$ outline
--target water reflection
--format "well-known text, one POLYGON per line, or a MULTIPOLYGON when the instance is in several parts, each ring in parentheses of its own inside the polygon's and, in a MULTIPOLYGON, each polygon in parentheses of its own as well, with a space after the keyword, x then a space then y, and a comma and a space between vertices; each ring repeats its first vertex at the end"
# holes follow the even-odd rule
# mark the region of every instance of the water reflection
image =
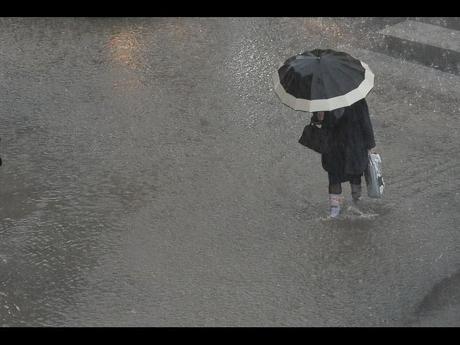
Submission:
POLYGON ((110 37, 107 49, 111 59, 115 64, 112 72, 114 89, 119 89, 124 93, 127 91, 138 91, 143 85, 143 75, 148 68, 143 60, 141 45, 138 37, 139 33, 135 30, 128 28, 124 28, 123 31, 115 33, 110 37))
POLYGON ((129 67, 136 68, 138 64, 139 44, 137 37, 133 31, 125 31, 117 34, 113 35, 110 39, 108 46, 112 55, 113 60, 121 64, 129 67))
POLYGON ((302 29, 307 33, 312 34, 320 34, 329 39, 339 39, 345 42, 354 38, 352 34, 344 30, 344 25, 340 26, 335 23, 329 19, 325 18, 304 18, 302 29))

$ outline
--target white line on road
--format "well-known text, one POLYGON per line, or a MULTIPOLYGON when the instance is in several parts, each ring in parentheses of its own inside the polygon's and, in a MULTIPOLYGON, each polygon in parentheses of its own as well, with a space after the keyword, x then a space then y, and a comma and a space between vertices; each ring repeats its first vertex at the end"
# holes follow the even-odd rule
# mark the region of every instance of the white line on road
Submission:
POLYGON ((407 20, 379 31, 383 34, 411 41, 434 46, 445 49, 454 50, 452 51, 460 52, 460 31, 454 30, 439 26, 416 21, 411 20, 407 20))

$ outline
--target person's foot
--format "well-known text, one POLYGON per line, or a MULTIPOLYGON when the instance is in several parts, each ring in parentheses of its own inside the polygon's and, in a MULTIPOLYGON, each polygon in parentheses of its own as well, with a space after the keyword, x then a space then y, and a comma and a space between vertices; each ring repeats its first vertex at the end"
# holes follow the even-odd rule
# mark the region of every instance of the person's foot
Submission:
POLYGON ((361 196, 356 198, 354 197, 352 197, 352 201, 354 206, 357 206, 361 204, 362 197, 361 196))
POLYGON ((348 206, 347 211, 351 213, 352 214, 359 216, 362 216, 363 214, 363 213, 355 204, 353 205, 348 206))
POLYGON ((362 189, 362 188, 361 184, 350 184, 351 186, 351 190, 352 198, 354 205, 360 204, 359 203, 361 199, 362 189))
POLYGON ((330 209, 330 217, 333 218, 337 218, 340 214, 341 208, 338 206, 331 206, 330 209))
POLYGON ((343 203, 343 197, 339 194, 331 194, 329 195, 330 207, 330 217, 335 218, 336 218, 340 215, 342 203, 343 203))

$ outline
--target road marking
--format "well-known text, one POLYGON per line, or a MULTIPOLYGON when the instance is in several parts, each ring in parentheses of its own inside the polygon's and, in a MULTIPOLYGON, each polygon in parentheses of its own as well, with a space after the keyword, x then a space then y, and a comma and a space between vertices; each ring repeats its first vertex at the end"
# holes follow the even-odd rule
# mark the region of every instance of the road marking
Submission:
POLYGON ((454 30, 439 26, 412 20, 407 20, 392 26, 390 26, 378 32, 388 36, 392 36, 397 38, 420 43, 430 45, 444 49, 455 51, 460 53, 460 31, 454 30))
POLYGON ((460 76, 445 72, 404 59, 393 57, 390 55, 369 50, 344 45, 338 47, 338 49, 351 54, 357 58, 367 63, 376 76, 375 86, 379 87, 379 79, 384 76, 393 78, 404 81, 415 88, 436 88, 437 90, 456 98, 460 98, 460 76))

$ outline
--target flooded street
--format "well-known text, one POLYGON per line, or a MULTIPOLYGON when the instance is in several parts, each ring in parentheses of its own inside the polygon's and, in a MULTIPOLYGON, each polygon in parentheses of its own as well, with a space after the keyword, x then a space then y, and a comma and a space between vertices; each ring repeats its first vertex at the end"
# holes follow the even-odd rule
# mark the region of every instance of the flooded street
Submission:
MULTIPOLYGON (((3 160, 0 172, 0 326, 460 326, 460 154, 458 149, 460 121, 460 65, 455 44, 437 47, 414 38, 410 55, 403 55, 408 37, 396 38, 407 22, 428 31, 436 26, 436 36, 459 32, 458 21, 394 18, 0 18, 0 155, 3 160), (375 86, 367 98, 386 185, 384 199, 364 199, 362 217, 347 210, 341 219, 328 221, 328 180, 319 155, 297 143, 310 114, 285 107, 273 91, 272 74, 285 59, 299 52, 320 47, 345 51, 366 62, 375 74, 375 86)), ((344 183, 344 194, 351 205, 350 186, 344 183)))

